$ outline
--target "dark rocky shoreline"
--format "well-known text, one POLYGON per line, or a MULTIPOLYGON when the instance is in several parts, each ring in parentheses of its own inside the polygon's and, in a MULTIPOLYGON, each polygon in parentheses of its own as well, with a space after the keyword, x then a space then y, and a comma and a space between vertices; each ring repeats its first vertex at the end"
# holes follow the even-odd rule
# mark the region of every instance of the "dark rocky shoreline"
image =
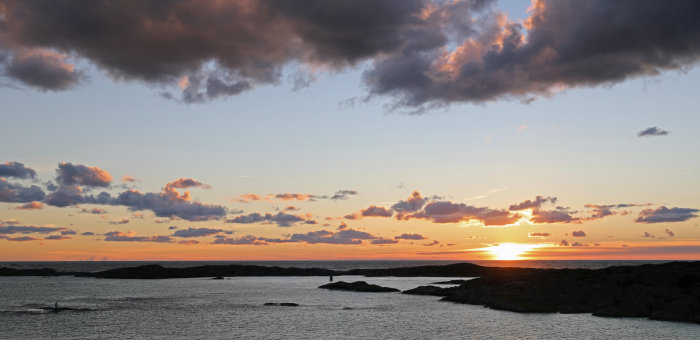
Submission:
POLYGON ((620 266, 597 269, 551 269, 484 267, 468 263, 463 263, 440 266, 427 266, 381 269, 360 269, 341 271, 317 268, 290 268, 247 265, 215 265, 184 268, 166 268, 159 265, 149 265, 94 272, 61 272, 50 269, 24 269, 0 268, 0 276, 70 276, 119 279, 149 279, 254 276, 326 276, 359 275, 371 277, 385 276, 408 277, 477 277, 471 280, 453 282, 460 285, 451 287, 424 286, 403 292, 409 294, 442 296, 444 301, 481 305, 496 309, 532 313, 591 313, 596 316, 617 317, 645 317, 650 319, 700 323, 700 261, 692 262, 675 262, 634 266, 620 266))

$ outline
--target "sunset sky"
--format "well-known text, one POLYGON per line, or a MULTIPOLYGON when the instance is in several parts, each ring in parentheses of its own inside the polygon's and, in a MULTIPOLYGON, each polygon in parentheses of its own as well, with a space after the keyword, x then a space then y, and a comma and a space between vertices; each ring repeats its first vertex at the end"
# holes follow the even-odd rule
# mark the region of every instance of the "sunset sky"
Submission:
POLYGON ((480 1, 399 0, 395 1, 22 1, 0 0, 0 85, 2 150, 0 154, 0 261, 33 260, 250 260, 357 259, 700 259, 700 67, 700 1, 480 1))

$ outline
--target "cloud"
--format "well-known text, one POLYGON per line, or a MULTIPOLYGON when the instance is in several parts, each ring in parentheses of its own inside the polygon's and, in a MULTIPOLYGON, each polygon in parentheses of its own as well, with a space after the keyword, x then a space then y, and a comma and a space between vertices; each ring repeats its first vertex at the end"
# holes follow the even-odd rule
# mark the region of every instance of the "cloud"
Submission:
POLYGON ((0 239, 4 239, 8 241, 21 242, 31 241, 40 240, 39 238, 31 237, 29 236, 13 237, 0 236, 0 239))
POLYGON ((77 185, 101 187, 108 187, 112 180, 112 176, 106 171, 96 167, 90 167, 79 164, 74 165, 74 164, 67 162, 62 162, 58 164, 56 181, 61 185, 68 186, 73 186, 77 185))
POLYGON ((237 238, 231 237, 227 237, 223 235, 217 235, 212 243, 213 244, 238 245, 267 245, 268 243, 264 240, 252 235, 248 235, 237 238))
POLYGON ((330 197, 331 200, 345 200, 349 198, 349 196, 358 194, 358 192, 354 190, 338 190, 335 194, 330 197))
POLYGON ((77 233, 76 231, 72 230, 64 230, 60 232, 62 236, 63 235, 76 235, 77 233))
POLYGON ((312 200, 315 196, 310 194, 290 193, 284 193, 280 194, 276 194, 273 198, 284 201, 305 201, 312 200))
POLYGON ((79 235, 86 236, 93 236, 96 234, 93 232, 84 232, 79 235))
POLYGON ((35 201, 42 201, 47 196, 42 189, 34 185, 26 187, 22 185, 10 183, 4 178, 0 178, 0 202, 17 203, 27 203, 35 201))
POLYGON ((559 246, 570 246, 569 242, 565 240, 562 240, 559 244, 559 246))
POLYGON ((410 36, 413 44, 406 44, 398 51, 376 60, 372 68, 365 73, 364 79, 372 95, 392 95, 398 107, 420 107, 462 102, 480 103, 516 97, 528 103, 538 96, 549 96, 568 88, 610 85, 635 77, 656 75, 668 70, 681 70, 694 64, 700 58, 700 46, 697 38, 700 27, 692 14, 700 10, 700 4, 693 1, 681 1, 671 6, 663 2, 650 2, 640 5, 636 0, 612 1, 601 0, 580 2, 574 1, 539 0, 534 3, 531 17, 522 23, 512 21, 501 11, 481 2, 482 6, 468 6, 468 2, 446 2, 439 5, 423 20, 431 30, 418 30, 410 36))
POLYGON ((649 238, 654 238, 655 236, 648 232, 644 232, 642 235, 642 237, 649 238))
POLYGON ((73 65, 66 62, 67 56, 64 54, 42 49, 24 49, 14 53, 11 59, 5 66, 5 74, 9 77, 19 81, 23 84, 37 88, 43 91, 59 91, 66 90, 75 86, 84 78, 83 73, 75 69, 73 65))
POLYGON ((120 194, 115 198, 109 198, 105 200, 106 204, 126 206, 132 211, 145 210, 151 210, 157 217, 177 217, 191 221, 201 221, 220 218, 226 215, 226 209, 220 205, 213 205, 192 201, 188 190, 181 194, 174 188, 185 184, 175 181, 167 184, 160 193, 142 193, 136 190, 129 190, 120 194))
POLYGON ((654 127, 650 127, 644 130, 643 130, 638 133, 638 137, 662 136, 668 135, 669 133, 668 131, 659 129, 660 128, 654 127))
POLYGON ((35 201, 34 201, 15 207, 15 210, 38 210, 43 208, 43 204, 39 202, 35 201))
POLYGON ((301 222, 308 224, 315 224, 316 222, 310 218, 310 216, 306 216, 290 214, 280 212, 274 215, 267 213, 263 215, 259 213, 251 213, 247 215, 241 215, 231 219, 226 220, 227 223, 249 224, 253 223, 266 222, 274 223, 281 227, 289 227, 296 223, 301 222))
POLYGON ((422 210, 414 213, 403 216, 402 219, 423 219, 428 220, 434 223, 455 223, 473 220, 481 222, 486 226, 500 226, 514 223, 521 217, 517 214, 512 214, 506 210, 502 210, 471 206, 463 203, 455 203, 447 201, 437 201, 426 204, 422 210))
POLYGON ((698 217, 697 213, 700 212, 698 209, 672 207, 674 208, 669 208, 662 206, 656 209, 645 209, 640 212, 635 222, 640 223, 654 223, 677 222, 681 222, 698 217))
POLYGON ((528 232, 528 237, 534 238, 535 237, 545 238, 551 236, 551 234, 550 233, 540 232, 530 232, 529 234, 528 232))
POLYGON ((130 233, 125 233, 118 231, 106 232, 104 241, 113 242, 144 242, 167 243, 172 243, 173 241, 171 237, 167 236, 134 236, 130 233))
POLYGON ((102 215, 107 213, 107 211, 101 208, 95 207, 91 209, 82 208, 81 211, 83 213, 87 213, 99 215, 102 215))
POLYGON ((211 189, 211 186, 200 182, 190 178, 180 178, 170 182, 166 184, 166 188, 171 188, 184 189, 194 187, 205 189, 211 189))
POLYGON ((83 196, 83 189, 78 186, 65 186, 61 185, 54 192, 49 194, 46 198, 45 203, 52 206, 61 207, 71 206, 83 203, 90 203, 94 200, 94 196, 83 196))
POLYGON ((46 237, 45 236, 44 240, 63 240, 72 239, 72 237, 61 235, 51 235, 46 237))
POLYGON ((535 200, 527 200, 520 203, 511 205, 508 210, 515 211, 530 209, 539 209, 544 204, 549 203, 553 204, 556 203, 557 199, 556 197, 550 197, 536 196, 535 200))
POLYGON ((188 228, 186 229, 182 229, 175 231, 172 236, 185 238, 198 237, 202 237, 220 233, 225 231, 221 229, 207 228, 188 228))
POLYGON ((375 245, 379 245, 394 244, 398 243, 398 240, 392 239, 382 238, 378 238, 371 241, 371 244, 375 245))
POLYGON ((426 239, 425 237, 419 234, 413 234, 405 233, 398 236, 395 236, 394 239, 400 240, 398 239, 409 240, 422 240, 426 239))
POLYGON ((674 232, 669 229, 665 229, 664 231, 669 237, 673 237, 675 236, 674 232))
POLYGON ((344 218, 349 219, 355 220, 356 219, 360 219, 366 217, 391 217, 393 214, 393 210, 373 205, 371 205, 367 208, 363 209, 359 212, 344 216, 344 218))
POLYGON ((25 167, 23 163, 15 162, 7 162, 0 165, 0 177, 12 177, 25 179, 26 178, 35 178, 36 172, 33 168, 25 167))
POLYGON ((423 244, 423 246, 432 246, 439 245, 440 243, 439 241, 435 240, 434 240, 430 243, 423 244))
POLYGON ((533 212, 531 220, 538 224, 561 223, 580 223, 580 219, 572 215, 573 213, 568 208, 562 207, 556 207, 555 210, 550 210, 548 211, 536 209, 533 212))
POLYGON ((398 214, 397 218, 401 219, 400 216, 403 216, 404 213, 415 212, 419 210, 423 207, 426 202, 426 198, 425 200, 418 191, 413 191, 411 195, 404 201, 400 201, 393 205, 392 205, 391 209, 399 213, 398 214))
POLYGON ((68 228, 62 227, 33 226, 28 226, 8 225, 0 224, 0 234, 6 235, 9 234, 29 234, 34 233, 47 234, 53 232, 57 232, 69 230, 68 228))
POLYGON ((123 182, 129 182, 133 183, 138 181, 133 177, 129 175, 126 175, 121 178, 122 183, 123 182))
POLYGON ((120 219, 122 220, 110 221, 109 224, 115 225, 126 224, 127 224, 131 221, 128 219, 120 219))
POLYGON ((573 237, 585 237, 586 235, 587 234, 583 231, 579 230, 580 231, 573 231, 572 234, 573 237))

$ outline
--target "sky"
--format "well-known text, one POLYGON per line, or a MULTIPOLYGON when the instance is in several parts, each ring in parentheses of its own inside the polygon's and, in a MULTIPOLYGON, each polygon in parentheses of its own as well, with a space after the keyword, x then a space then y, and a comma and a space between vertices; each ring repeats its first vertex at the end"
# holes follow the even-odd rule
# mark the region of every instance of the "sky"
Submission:
POLYGON ((588 1, 584 2, 463 0, 449 1, 122 1, 1 1, 0 6, 0 136, 0 261, 77 260, 298 260, 353 259, 483 260, 490 259, 700 259, 700 143, 697 88, 700 83, 700 24, 695 17, 700 5, 697 1, 588 1))

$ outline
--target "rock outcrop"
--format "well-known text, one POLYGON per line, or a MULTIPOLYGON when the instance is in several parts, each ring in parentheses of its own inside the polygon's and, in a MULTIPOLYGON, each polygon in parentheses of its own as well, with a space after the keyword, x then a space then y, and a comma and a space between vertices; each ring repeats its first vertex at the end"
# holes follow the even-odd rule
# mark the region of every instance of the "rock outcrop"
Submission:
POLYGON ((384 287, 372 284, 369 284, 364 281, 358 281, 350 283, 339 281, 332 283, 326 284, 319 287, 323 289, 340 290, 360 292, 396 292, 401 291, 395 288, 384 287))

